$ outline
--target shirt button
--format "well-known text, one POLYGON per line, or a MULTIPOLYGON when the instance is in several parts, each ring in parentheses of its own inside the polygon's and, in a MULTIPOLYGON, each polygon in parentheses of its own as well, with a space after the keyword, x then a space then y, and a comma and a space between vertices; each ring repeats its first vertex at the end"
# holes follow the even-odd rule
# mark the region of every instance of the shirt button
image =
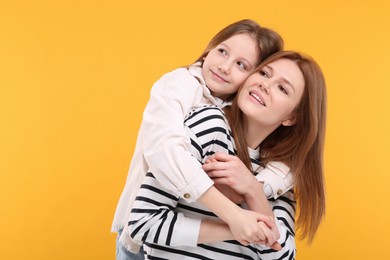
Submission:
POLYGON ((282 194, 282 190, 280 189, 277 190, 277 195, 281 195, 282 194))
POLYGON ((188 193, 185 193, 184 196, 185 199, 188 199, 192 196, 188 193))

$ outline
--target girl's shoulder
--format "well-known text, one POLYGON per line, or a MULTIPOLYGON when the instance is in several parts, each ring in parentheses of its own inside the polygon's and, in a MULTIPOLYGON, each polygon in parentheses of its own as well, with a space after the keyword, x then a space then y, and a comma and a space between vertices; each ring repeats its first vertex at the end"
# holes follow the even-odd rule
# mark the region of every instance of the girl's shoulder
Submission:
POLYGON ((184 96, 188 99, 199 98, 203 95, 203 88, 198 79, 191 74, 186 68, 178 68, 174 70, 166 73, 161 76, 153 85, 151 92, 154 93, 164 92, 168 91, 170 95, 175 95, 184 96))
POLYGON ((190 84, 195 86, 197 87, 204 84, 203 79, 201 63, 199 62, 186 67, 180 67, 168 72, 161 76, 161 78, 157 81, 163 81, 176 82, 177 84, 184 85, 190 84))
POLYGON ((185 82, 182 82, 183 80, 188 81, 188 80, 192 82, 197 81, 194 77, 189 71, 188 69, 184 67, 180 67, 166 73, 162 75, 158 81, 176 81, 182 84, 185 84, 185 82))

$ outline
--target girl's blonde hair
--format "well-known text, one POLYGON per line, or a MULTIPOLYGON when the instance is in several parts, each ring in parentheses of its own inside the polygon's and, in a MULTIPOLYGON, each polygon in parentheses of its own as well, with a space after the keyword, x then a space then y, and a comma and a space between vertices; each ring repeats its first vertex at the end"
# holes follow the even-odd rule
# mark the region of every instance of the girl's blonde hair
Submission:
MULTIPOLYGON (((295 110, 295 123, 291 126, 280 126, 263 141, 260 146, 260 161, 264 166, 270 161, 279 161, 284 163, 289 166, 294 176, 295 186, 295 194, 299 209, 299 214, 297 218, 297 227, 301 232, 301 239, 308 237, 308 243, 312 242, 325 213, 325 192, 323 172, 323 155, 325 135, 326 117, 326 88, 324 76, 319 66, 312 58, 296 52, 288 51, 284 51, 272 55, 260 64, 255 73, 267 64, 280 59, 288 59, 295 62, 298 66, 303 74, 305 85, 303 96, 295 110)), ((236 144, 237 154, 244 163, 250 168, 250 161, 245 137, 246 131, 242 113, 237 104, 237 99, 235 99, 231 107, 224 108, 232 129, 236 144)))
POLYGON ((245 33, 251 36, 255 39, 260 56, 256 65, 256 66, 264 59, 274 53, 283 50, 284 43, 280 35, 276 32, 270 29, 265 27, 261 27, 258 23, 254 21, 249 19, 245 19, 231 24, 224 28, 213 37, 209 43, 206 48, 200 56, 196 61, 203 62, 203 58, 206 57, 209 52, 221 43, 235 35, 245 33))

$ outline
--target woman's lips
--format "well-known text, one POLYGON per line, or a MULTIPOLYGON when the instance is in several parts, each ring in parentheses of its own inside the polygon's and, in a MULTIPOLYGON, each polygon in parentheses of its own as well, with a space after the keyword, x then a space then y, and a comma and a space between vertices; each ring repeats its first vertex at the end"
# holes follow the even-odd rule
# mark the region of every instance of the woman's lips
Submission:
POLYGON ((252 97, 260 103, 261 105, 266 106, 266 105, 261 95, 259 95, 261 94, 253 91, 251 91, 250 90, 249 95, 252 97))

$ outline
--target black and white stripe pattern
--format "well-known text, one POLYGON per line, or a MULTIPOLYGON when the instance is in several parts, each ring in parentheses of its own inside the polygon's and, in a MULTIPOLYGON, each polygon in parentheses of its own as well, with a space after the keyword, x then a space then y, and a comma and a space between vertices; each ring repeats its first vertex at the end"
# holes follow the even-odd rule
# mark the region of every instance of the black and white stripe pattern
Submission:
POLYGON ((189 149, 193 156, 203 163, 211 155, 216 152, 220 152, 232 154, 235 154, 234 143, 230 129, 227 125, 227 122, 220 108, 216 106, 205 106, 190 112, 188 117, 185 119, 184 124, 187 128, 187 132, 191 140, 192 145, 189 149))
MULTIPOLYGON (((154 177, 152 173, 148 173, 139 191, 130 216, 129 227, 131 236, 135 241, 143 241, 147 259, 167 259, 171 260, 178 259, 295 259, 294 226, 295 203, 293 191, 289 191, 275 200, 270 200, 270 204, 279 223, 279 230, 283 239, 281 251, 276 251, 264 246, 256 245, 242 246, 238 241, 227 241, 210 244, 196 244, 201 219, 216 219, 215 215, 199 203, 186 203, 183 199, 173 196, 168 190, 164 189, 154 177)), ((223 113, 220 108, 213 106, 207 106, 196 109, 190 113, 185 122, 192 144, 190 151, 202 164, 212 154, 218 151, 235 155, 234 141, 223 113)), ((254 170, 259 167, 258 160, 252 160, 254 170)))

